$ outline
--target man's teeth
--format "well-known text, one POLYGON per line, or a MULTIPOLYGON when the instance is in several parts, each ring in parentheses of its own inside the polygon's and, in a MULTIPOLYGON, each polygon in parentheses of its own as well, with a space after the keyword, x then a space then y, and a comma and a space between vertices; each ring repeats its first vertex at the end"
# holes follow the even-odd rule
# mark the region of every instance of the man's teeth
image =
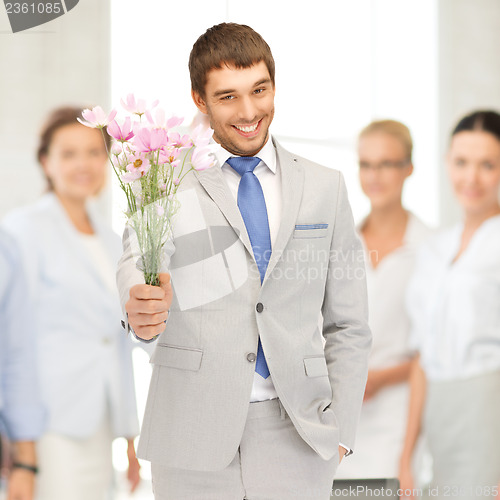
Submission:
POLYGON ((247 126, 235 126, 237 129, 246 133, 249 133, 255 131, 258 125, 258 122, 253 125, 247 126))

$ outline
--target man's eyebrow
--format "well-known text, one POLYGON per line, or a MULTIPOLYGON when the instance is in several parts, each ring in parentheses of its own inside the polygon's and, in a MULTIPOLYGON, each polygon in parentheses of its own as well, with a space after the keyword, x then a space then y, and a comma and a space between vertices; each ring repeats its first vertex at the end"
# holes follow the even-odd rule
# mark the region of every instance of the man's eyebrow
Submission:
MULTIPOLYGON (((236 89, 222 89, 215 92, 214 91, 213 97, 221 97, 219 96, 235 93, 237 92, 236 89)), ((270 78, 266 78, 256 82, 253 86, 254 87, 258 87, 258 86, 266 84, 271 83, 271 79, 270 78)))
POLYGON ((235 93, 237 91, 234 89, 223 89, 215 92, 214 92, 213 96, 216 97, 218 97, 227 94, 235 93))
POLYGON ((255 87, 266 84, 271 83, 271 79, 270 78, 266 78, 261 80, 260 80, 254 84, 254 88, 255 87))

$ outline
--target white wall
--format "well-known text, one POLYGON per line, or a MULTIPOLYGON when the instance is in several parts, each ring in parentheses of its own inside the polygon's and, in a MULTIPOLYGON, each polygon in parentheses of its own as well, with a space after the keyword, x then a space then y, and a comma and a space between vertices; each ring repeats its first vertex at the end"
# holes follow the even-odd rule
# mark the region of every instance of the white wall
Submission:
POLYGON ((290 0, 286 1, 254 0, 251 4, 237 0, 187 0, 177 5, 174 17, 169 4, 143 0, 138 11, 135 0, 112 0, 113 70, 113 103, 132 89, 138 94, 151 100, 159 98, 166 109, 191 119, 195 112, 191 99, 187 62, 191 48, 197 37, 214 24, 226 21, 248 24, 258 31, 270 45, 276 61, 276 113, 271 131, 293 152, 342 171, 345 176, 355 216, 358 220, 368 209, 368 204, 359 187, 355 141, 359 130, 374 118, 394 118, 405 122, 411 129, 415 142, 415 172, 405 193, 405 203, 431 225, 438 222, 437 70, 437 0, 358 0, 351 2, 332 0, 290 0), (140 34, 141 44, 126 44, 135 26, 146 25, 150 28, 140 34), (146 78, 143 71, 130 71, 135 60, 153 69, 146 78), (426 190, 426 203, 421 203, 420 193, 426 190))
POLYGON ((463 115, 472 111, 483 108, 500 111, 500 0, 439 0, 439 21, 439 119, 440 189, 439 193, 440 207, 440 219, 443 224, 449 224, 459 219, 460 212, 449 187, 444 166, 444 160, 448 146, 450 132, 463 115))
POLYGON ((110 0, 84 0, 68 13, 54 21, 26 31, 12 34, 5 9, 0 5, 0 152, 2 159, 0 163, 0 217, 12 208, 33 201, 43 191, 45 184, 35 157, 38 131, 48 111, 57 106, 68 104, 89 104, 98 103, 109 107, 110 97, 110 0))
POLYGON ((113 8, 125 14, 125 23, 110 15, 110 0, 85 0, 63 17, 34 29, 15 34, 11 34, 5 10, 0 7, 0 148, 1 154, 0 217, 9 209, 35 199, 43 187, 43 181, 34 157, 38 130, 47 110, 65 103, 101 104, 106 107, 131 90, 151 98, 160 97, 167 109, 191 117, 194 112, 190 99, 187 60, 192 43, 208 26, 227 20, 253 25, 269 41, 277 61, 277 113, 273 132, 296 152, 341 169, 346 175, 356 217, 360 217, 368 207, 357 186, 356 160, 353 150, 357 130, 373 118, 392 117, 407 122, 414 136, 416 170, 405 194, 406 204, 430 223, 451 222, 459 216, 448 187, 443 160, 451 127, 461 114, 479 107, 500 108, 500 2, 496 0, 316 0, 256 0, 250 4, 236 0, 186 0, 174 3, 151 0, 114 0, 113 8), (154 63, 150 72, 143 71, 140 66, 151 56, 154 63), (140 46, 139 56, 132 55, 133 46, 140 46), (298 121, 297 112, 310 119, 298 121), (125 38, 116 46, 116 34, 125 38), (111 96, 111 78, 113 83, 113 102, 111 96), (115 45, 111 47, 111 30, 115 45))

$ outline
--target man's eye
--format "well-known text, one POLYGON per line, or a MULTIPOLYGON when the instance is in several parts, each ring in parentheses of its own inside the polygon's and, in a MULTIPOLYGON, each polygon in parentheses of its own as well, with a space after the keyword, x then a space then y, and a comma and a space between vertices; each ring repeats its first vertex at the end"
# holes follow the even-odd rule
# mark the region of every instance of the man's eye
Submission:
POLYGON ((220 99, 222 100, 225 101, 223 100, 227 101, 231 100, 235 97, 231 95, 226 95, 228 96, 224 96, 220 99))
POLYGON ((255 89, 254 93, 257 94, 263 93, 262 92, 266 89, 260 88, 259 89, 255 89))

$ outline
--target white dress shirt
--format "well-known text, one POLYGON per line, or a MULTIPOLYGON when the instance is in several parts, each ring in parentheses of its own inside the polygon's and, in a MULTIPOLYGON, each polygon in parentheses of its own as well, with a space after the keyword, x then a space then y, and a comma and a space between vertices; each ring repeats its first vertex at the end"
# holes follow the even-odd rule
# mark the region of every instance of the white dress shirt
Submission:
MULTIPOLYGON (((253 171, 260 183, 263 191, 267 210, 271 243, 272 248, 276 239, 281 219, 282 204, 281 183, 281 179, 276 151, 271 140, 268 140, 262 150, 255 156, 261 159, 261 162, 257 165, 253 171)), ((238 188, 241 177, 226 161, 233 155, 221 147, 216 153, 216 157, 223 174, 225 180, 236 202, 237 200, 238 188)), ((266 380, 256 372, 254 378, 251 395, 251 402, 262 401, 278 397, 270 375, 266 380)))
POLYGON ((468 378, 500 369, 500 214, 486 220, 475 232, 467 248, 455 262, 452 262, 460 248, 463 225, 459 224, 436 235, 421 249, 407 296, 407 307, 412 323, 412 345, 420 351, 422 366, 429 380, 436 381, 468 378))

